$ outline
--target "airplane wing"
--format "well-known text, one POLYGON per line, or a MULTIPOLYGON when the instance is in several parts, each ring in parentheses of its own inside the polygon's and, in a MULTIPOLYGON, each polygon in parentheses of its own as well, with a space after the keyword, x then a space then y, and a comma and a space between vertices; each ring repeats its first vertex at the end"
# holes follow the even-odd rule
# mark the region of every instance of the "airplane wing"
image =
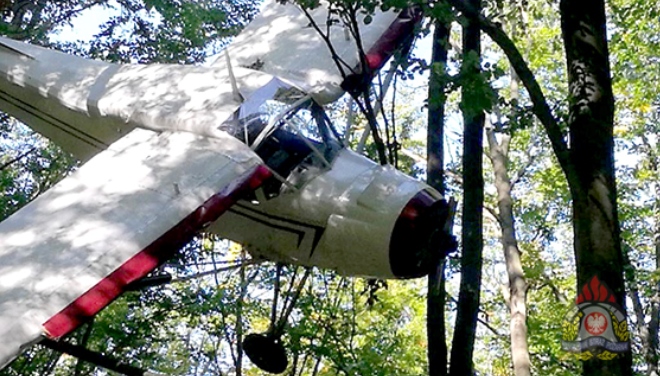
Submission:
POLYGON ((218 129, 241 105, 234 92, 234 85, 242 97, 249 101, 251 97, 263 96, 266 91, 281 90, 284 94, 301 91, 269 74, 234 66, 232 75, 224 62, 211 67, 165 64, 135 64, 119 65, 86 59, 0 37, 0 109, 16 117, 79 159, 85 161, 137 127, 160 131, 183 131, 214 137, 222 133, 218 129))
POLYGON ((123 292, 126 285, 141 278, 168 259, 200 229, 216 219, 246 192, 252 192, 270 174, 261 161, 248 147, 233 137, 211 138, 187 132, 158 132, 136 129, 97 155, 71 175, 0 224, 0 312, 0 369, 20 353, 21 348, 39 339, 42 333, 56 339, 68 333, 107 305, 123 292))
MULTIPOLYGON (((337 100, 344 92, 341 85, 345 78, 340 71, 326 41, 331 41, 336 59, 340 60, 344 74, 355 74, 360 72, 360 60, 356 41, 349 31, 336 16, 328 14, 328 4, 323 2, 319 7, 309 11, 309 15, 314 21, 327 40, 314 28, 306 14, 295 3, 289 2, 282 4, 276 0, 266 0, 258 16, 250 22, 227 48, 233 64, 240 67, 256 70, 282 78, 294 83, 313 96, 318 103, 325 104, 337 100)), ((373 70, 378 70, 403 42, 407 38, 412 37, 414 29, 421 19, 419 9, 409 8, 399 12, 375 12, 370 23, 366 24, 364 20, 365 16, 360 16, 359 23, 360 40, 369 68, 373 70)), ((224 65, 224 57, 219 57, 212 65, 224 65)))
POLYGON ((245 144, 220 129, 221 124, 231 119, 242 103, 235 98, 232 86, 237 85, 246 106, 259 97, 298 90, 265 73, 236 67, 231 78, 227 68, 168 65, 117 65, 88 60, 0 37, 0 109, 14 115, 82 160, 89 160, 80 169, 0 224, 0 369, 7 365, 22 349, 44 333, 56 339, 69 332, 108 304, 122 292, 126 284, 142 277, 171 256, 204 225, 216 219, 245 191, 253 191, 269 173, 260 158, 245 144))

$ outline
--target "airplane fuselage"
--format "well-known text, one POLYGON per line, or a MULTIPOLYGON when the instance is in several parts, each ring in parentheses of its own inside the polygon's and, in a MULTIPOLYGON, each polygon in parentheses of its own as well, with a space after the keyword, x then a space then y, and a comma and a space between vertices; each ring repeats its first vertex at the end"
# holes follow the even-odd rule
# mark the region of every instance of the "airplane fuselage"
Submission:
MULTIPOLYGON (((167 65, 141 66, 137 65, 121 66, 82 59, 4 39, 0 42, 16 50, 1 49, 0 109, 20 118, 82 160, 87 159, 136 127, 159 131, 186 131, 214 138, 224 134, 221 124, 241 113, 241 109, 258 106, 286 91, 304 97, 295 85, 263 73, 243 68, 233 68, 244 97, 258 99, 239 104, 232 94, 231 79, 223 68, 167 65)), ((333 269, 343 274, 385 278, 425 275, 424 265, 399 269, 407 271, 394 273, 391 261, 406 262, 406 250, 392 250, 392 234, 397 220, 409 201, 423 191, 430 204, 442 198, 433 189, 387 166, 380 166, 368 159, 340 146, 336 146, 329 161, 296 161, 280 179, 278 191, 259 195, 263 188, 250 200, 241 201, 208 229, 214 233, 246 245, 252 254, 268 259, 333 269)), ((419 265, 420 252, 413 250, 407 253, 412 264, 419 265)), ((309 152, 305 159, 320 159, 315 155, 328 150, 309 152)), ((328 147, 313 141, 311 149, 328 147)), ((261 143, 267 143, 272 135, 265 136, 261 143)), ((423 236, 412 231, 409 236, 423 236)))

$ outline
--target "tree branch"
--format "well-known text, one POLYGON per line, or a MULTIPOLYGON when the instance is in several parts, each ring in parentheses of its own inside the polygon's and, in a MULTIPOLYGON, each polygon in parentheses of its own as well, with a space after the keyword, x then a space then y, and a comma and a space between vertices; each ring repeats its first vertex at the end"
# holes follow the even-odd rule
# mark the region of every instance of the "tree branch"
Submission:
POLYGON ((329 49, 331 56, 342 76, 342 77, 346 78, 347 74, 344 69, 344 67, 348 69, 351 73, 355 73, 352 66, 351 68, 337 53, 333 46, 329 35, 331 22, 330 17, 330 13, 328 13, 327 30, 328 34, 323 33, 316 22, 308 11, 305 7, 300 6, 300 8, 310 22, 310 24, 316 31, 318 35, 322 38, 329 49))
POLYGON ((517 183, 524 177, 528 170, 536 160, 539 154, 532 154, 532 149, 535 144, 531 142, 526 152, 527 159, 523 165, 516 171, 514 176, 512 177, 510 182, 512 192, 517 183))
MULTIPOLYGON (((335 50, 329 35, 331 21, 330 18, 330 9, 328 15, 328 34, 323 33, 314 19, 307 9, 301 5, 300 7, 312 26, 323 40, 329 49, 332 58, 341 74, 345 82, 349 76, 344 67, 350 71, 350 76, 358 74, 361 76, 366 74, 369 75, 368 68, 365 57, 366 56, 362 45, 356 13, 357 13, 357 4, 355 9, 350 8, 350 3, 345 8, 338 10, 342 17, 342 21, 349 30, 355 41, 360 60, 361 72, 358 73, 344 61, 343 61, 335 50)), ((388 163, 384 143, 380 135, 376 118, 376 113, 373 109, 369 95, 369 86, 356 90, 348 90, 350 95, 353 97, 360 110, 367 120, 377 149, 380 164, 384 165, 388 163), (360 103, 359 96, 362 96, 364 103, 360 103)))
POLYGON ((500 227, 502 226, 502 225, 499 213, 492 207, 488 206, 489 205, 484 205, 484 209, 493 217, 500 227))
POLYGON ((479 323, 485 327, 498 337, 500 337, 503 339, 507 339, 507 336, 501 333, 500 333, 493 327, 484 320, 478 317, 477 318, 478 323, 479 323))
POLYGON ((567 176, 572 176, 572 167, 569 158, 569 151, 568 146, 557 121, 552 113, 552 111, 534 74, 527 64, 514 43, 498 25, 489 20, 478 12, 470 5, 463 0, 449 0, 449 3, 471 20, 477 23, 482 30, 500 47, 509 60, 516 73, 527 90, 533 105, 532 110, 544 127, 548 135, 554 152, 564 172, 567 176))
POLYGON ((1 165, 0 166, 0 171, 4 170, 13 164, 19 161, 24 158, 28 155, 36 151, 38 149, 35 147, 32 148, 6 162, 1 165))
MULTIPOLYGON (((498 337, 500 337, 505 340, 509 340, 508 339, 507 335, 503 334, 498 331, 487 322, 481 318, 477 316, 477 322, 481 324, 498 337)), ((450 296, 450 300, 451 300, 456 304, 458 304, 458 300, 452 296, 450 296)), ((478 312, 486 314, 486 312, 479 308, 478 312)))
POLYGON ((199 278, 210 275, 216 275, 221 272, 227 271, 245 266, 254 265, 258 264, 263 262, 263 260, 254 259, 250 259, 243 262, 221 268, 217 268, 213 270, 201 272, 196 274, 182 277, 178 278, 172 279, 171 283, 183 282, 199 278))
MULTIPOLYGON (((567 304, 569 300, 559 289, 554 283, 550 277, 543 273, 543 274, 540 275, 544 282, 544 285, 549 287, 551 290, 557 302, 561 303, 562 304, 567 304)), ((542 287, 544 286, 539 286, 542 287)))

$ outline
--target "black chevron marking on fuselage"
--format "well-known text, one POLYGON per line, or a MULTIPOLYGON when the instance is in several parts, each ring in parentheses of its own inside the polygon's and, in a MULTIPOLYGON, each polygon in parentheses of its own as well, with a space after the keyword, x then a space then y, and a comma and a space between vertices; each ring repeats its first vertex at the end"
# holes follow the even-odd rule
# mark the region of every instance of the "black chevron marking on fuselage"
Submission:
POLYGON ((270 227, 293 233, 298 235, 298 246, 300 246, 305 233, 304 231, 297 230, 293 228, 273 223, 273 221, 283 222, 300 227, 308 228, 314 232, 311 250, 309 257, 311 258, 326 228, 325 227, 294 220, 284 217, 274 215, 261 211, 255 209, 239 202, 234 206, 246 211, 254 214, 250 214, 232 209, 229 210, 235 214, 241 215, 270 227), (265 217, 265 219, 259 218, 257 216, 265 217))

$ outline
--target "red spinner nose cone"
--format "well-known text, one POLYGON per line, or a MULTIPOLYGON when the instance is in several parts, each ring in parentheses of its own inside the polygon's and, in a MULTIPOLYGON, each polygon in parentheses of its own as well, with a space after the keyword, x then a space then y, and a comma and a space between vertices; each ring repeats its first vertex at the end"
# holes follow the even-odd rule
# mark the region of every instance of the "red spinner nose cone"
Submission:
POLYGON ((433 256, 437 252, 448 253, 455 249, 456 243, 452 235, 444 227, 450 216, 450 207, 444 199, 437 200, 430 192, 424 190, 417 193, 406 205, 400 214, 395 224, 390 241, 390 263, 393 274, 400 278, 414 278, 423 276, 429 273, 433 256))

